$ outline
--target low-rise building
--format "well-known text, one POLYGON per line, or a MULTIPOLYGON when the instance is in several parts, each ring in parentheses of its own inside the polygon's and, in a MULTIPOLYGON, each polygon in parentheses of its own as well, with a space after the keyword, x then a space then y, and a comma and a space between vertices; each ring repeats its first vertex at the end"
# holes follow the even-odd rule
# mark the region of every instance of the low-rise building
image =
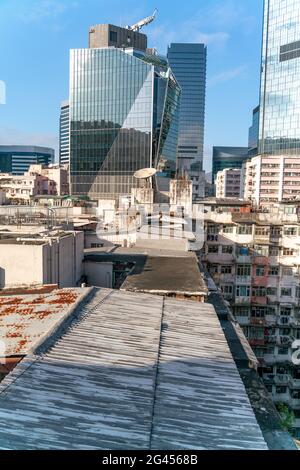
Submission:
POLYGON ((45 196, 54 197, 67 195, 69 190, 68 179, 68 171, 66 167, 55 166, 45 167, 42 165, 32 165, 27 172, 19 176, 15 176, 11 174, 0 174, 0 189, 5 193, 7 200, 16 202, 22 204, 30 204, 38 196, 45 196))
POLYGON ((52 450, 147 449, 202 450, 248 449, 265 450, 269 448, 263 434, 214 308, 210 304, 174 300, 153 295, 104 289, 93 289, 71 314, 64 317, 32 351, 0 384, 0 431, 2 448, 16 450, 42 449, 52 450))

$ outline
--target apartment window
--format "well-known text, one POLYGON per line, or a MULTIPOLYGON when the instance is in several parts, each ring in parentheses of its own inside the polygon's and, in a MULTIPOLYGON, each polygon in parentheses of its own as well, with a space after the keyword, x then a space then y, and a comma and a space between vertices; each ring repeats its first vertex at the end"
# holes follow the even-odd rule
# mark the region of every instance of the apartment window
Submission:
POLYGON ((254 339, 263 340, 264 338, 264 329, 262 328, 251 327, 249 330, 249 339, 254 339))
POLYGON ((235 310, 235 315, 241 317, 249 317, 249 314, 250 312, 248 307, 243 307, 244 306, 240 307, 236 307, 235 310))
POLYGON ((217 274, 218 272, 218 265, 212 265, 208 267, 210 274, 217 274))
POLYGON ((292 308, 290 307, 281 307, 280 310, 280 315, 286 316, 290 316, 291 314, 292 308))
POLYGON ((252 288, 252 295, 256 297, 265 297, 266 295, 266 288, 261 286, 257 286, 252 288))
POLYGON ((282 348, 278 348, 278 355, 288 355, 289 353, 289 348, 287 347, 280 347, 282 348))
POLYGON ((272 266, 274 267, 271 266, 269 269, 269 276, 278 276, 279 274, 279 267, 275 266, 277 267, 272 266))
POLYGON ((267 314, 270 315, 276 315, 276 307, 271 306, 269 307, 268 308, 267 314))
POLYGON ((223 245, 222 248, 222 253, 227 254, 232 254, 233 252, 233 246, 231 245, 223 245))
POLYGON ((228 265, 223 265, 225 266, 221 266, 221 273, 224 274, 231 274, 232 272, 232 266, 228 265))
POLYGON ((251 265, 237 265, 237 275, 240 276, 246 277, 251 275, 251 265))
POLYGON ((259 318, 264 318, 267 312, 267 308, 265 307, 259 306, 255 306, 257 307, 252 307, 251 314, 252 317, 259 318))
POLYGON ((272 237, 273 236, 280 236, 282 233, 282 229, 280 227, 272 226, 271 229, 270 233, 272 237))
POLYGON ((286 394, 287 390, 287 387, 283 386, 277 386, 276 389, 276 393, 279 394, 286 394))
POLYGON ((218 241, 218 235, 214 234, 208 234, 207 237, 207 241, 213 241, 211 242, 215 241, 218 241))
POLYGON ((267 257, 269 253, 269 249, 268 246, 264 245, 255 245, 254 247, 255 255, 258 256, 263 256, 267 257))
POLYGON ((295 291, 296 298, 298 298, 299 300, 300 296, 300 287, 296 287, 296 293, 295 291))
POLYGON ((237 234, 242 235, 247 235, 252 234, 252 226, 250 225, 241 225, 239 226, 238 226, 237 230, 237 234))
POLYGON ((117 32, 113 31, 110 31, 110 41, 113 42, 117 43, 117 41, 118 37, 117 32))
POLYGON ((284 234, 287 236, 296 236, 297 234, 297 228, 295 227, 286 227, 284 230, 284 234))
POLYGON ((223 228, 223 233, 230 234, 234 233, 233 232, 233 226, 228 226, 224 225, 223 228))
POLYGON ((284 267, 282 271, 283 275, 286 276, 293 276, 293 268, 289 267, 284 267))
POLYGON ((218 234, 219 232, 219 226, 215 225, 210 225, 212 226, 208 226, 207 231, 208 234, 218 234))
POLYGON ((269 249, 269 255, 272 256, 279 256, 280 254, 280 249, 278 247, 274 246, 270 246, 269 249))
POLYGON ((256 227, 255 232, 256 235, 263 236, 268 236, 270 233, 270 228, 268 227, 256 227))
POLYGON ((267 295, 272 296, 277 296, 277 288, 275 287, 268 287, 267 290, 267 295))
POLYGON ((289 336, 291 332, 291 329, 289 328, 280 328, 279 330, 279 334, 282 336, 289 336))
POLYGON ((261 265, 257 265, 259 266, 256 266, 256 276, 261 277, 265 275, 265 267, 261 265))
POLYGON ((208 248, 208 253, 218 253, 219 251, 219 246, 217 245, 209 245, 208 248))
POLYGON ((250 286, 246 286, 238 285, 236 288, 236 296, 239 297, 250 297, 250 286))
POLYGON ((283 248, 283 255, 286 256, 294 256, 294 253, 296 251, 291 248, 283 248))
POLYGON ((227 294, 232 295, 233 291, 233 286, 231 285, 223 285, 222 284, 221 289, 223 293, 223 294, 227 294))
POLYGON ((292 289, 290 288, 281 288, 281 296, 289 296, 289 298, 292 294, 292 289))

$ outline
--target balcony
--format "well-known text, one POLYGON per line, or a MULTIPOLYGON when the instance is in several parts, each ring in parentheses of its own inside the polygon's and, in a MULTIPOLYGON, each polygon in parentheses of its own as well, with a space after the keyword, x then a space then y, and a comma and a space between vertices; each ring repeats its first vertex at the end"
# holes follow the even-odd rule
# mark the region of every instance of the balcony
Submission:
POLYGON ((249 325, 250 320, 249 317, 245 316, 240 316, 236 315, 235 317, 236 321, 240 324, 238 325, 245 326, 249 325))
POLYGON ((252 285, 251 284, 251 276, 241 276, 237 275, 235 279, 235 283, 238 284, 252 285))
POLYGON ((253 338, 248 340, 250 345, 253 346, 265 346, 265 340, 263 339, 259 339, 253 338))
POLYGON ((257 318, 251 317, 250 320, 250 325, 255 326, 266 326, 266 322, 264 318, 257 318))
POLYGON ((251 255, 242 255, 238 254, 237 256, 236 254, 236 262, 239 264, 252 264, 252 259, 251 255))
POLYGON ((266 297, 256 296, 251 296, 251 302, 252 304, 261 305, 267 305, 267 299, 266 297))
POLYGON ((238 305, 250 305, 250 297, 237 297, 236 295, 235 300, 235 304, 238 305))
POLYGON ((263 256, 258 254, 259 255, 254 255, 253 260, 253 264, 256 265, 268 266, 269 264, 269 258, 267 256, 263 256))
POLYGON ((267 287, 268 285, 268 276, 264 275, 265 276, 253 276, 252 279, 252 286, 256 286, 267 287))

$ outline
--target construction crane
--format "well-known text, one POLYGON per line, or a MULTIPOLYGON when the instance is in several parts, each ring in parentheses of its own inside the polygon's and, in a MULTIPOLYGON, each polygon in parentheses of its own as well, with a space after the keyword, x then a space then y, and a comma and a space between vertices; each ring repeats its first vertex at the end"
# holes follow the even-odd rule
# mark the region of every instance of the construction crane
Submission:
POLYGON ((139 32, 144 26, 148 25, 154 21, 157 15, 158 11, 156 8, 152 16, 149 16, 143 19, 135 24, 131 26, 127 26, 127 29, 135 32, 139 32))

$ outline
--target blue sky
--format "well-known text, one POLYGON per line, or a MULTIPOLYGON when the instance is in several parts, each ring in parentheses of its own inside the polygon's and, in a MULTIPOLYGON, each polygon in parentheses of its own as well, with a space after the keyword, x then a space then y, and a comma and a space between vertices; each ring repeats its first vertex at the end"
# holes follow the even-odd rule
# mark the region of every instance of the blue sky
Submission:
POLYGON ((0 0, 0 80, 5 81, 7 89, 7 104, 0 106, 0 144, 34 144, 58 147, 58 126, 60 102, 68 97, 69 48, 87 47, 89 26, 98 23, 131 24, 148 15, 157 7, 159 11, 157 20, 143 31, 148 34, 150 47, 155 47, 164 55, 169 42, 205 42, 208 47, 208 66, 205 147, 206 169, 210 168, 211 150, 212 145, 247 145, 248 128, 251 122, 251 111, 258 103, 262 13, 263 0, 150 0, 0 0))

